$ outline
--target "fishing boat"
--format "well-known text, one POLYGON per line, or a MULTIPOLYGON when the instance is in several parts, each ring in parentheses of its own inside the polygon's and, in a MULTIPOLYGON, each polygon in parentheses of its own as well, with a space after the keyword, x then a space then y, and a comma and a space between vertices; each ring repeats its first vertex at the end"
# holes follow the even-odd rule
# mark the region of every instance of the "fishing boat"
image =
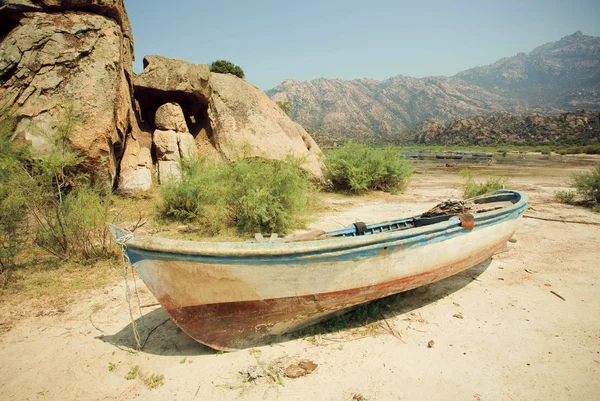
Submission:
POLYGON ((502 190, 490 195, 473 200, 475 207, 470 213, 425 214, 374 224, 356 223, 344 229, 293 236, 264 238, 260 235, 248 242, 198 242, 135 235, 119 227, 109 226, 118 243, 122 245, 133 267, 170 317, 182 330, 199 342, 218 350, 232 351, 266 342, 270 337, 294 331, 332 315, 370 301, 435 282, 485 261, 506 245, 515 232, 519 217, 524 213, 528 200, 526 194, 516 191, 502 190))

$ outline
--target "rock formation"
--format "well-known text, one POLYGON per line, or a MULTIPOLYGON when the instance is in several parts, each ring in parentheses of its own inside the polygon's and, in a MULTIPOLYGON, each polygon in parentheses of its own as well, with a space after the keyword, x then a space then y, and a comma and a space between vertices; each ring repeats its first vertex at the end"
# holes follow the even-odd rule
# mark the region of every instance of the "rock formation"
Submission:
POLYGON ((133 44, 130 26, 122 0, 67 1, 47 0, 3 0, 0 11, 0 109, 15 116, 17 120, 16 136, 27 139, 37 151, 43 153, 48 143, 47 136, 68 120, 74 121, 71 139, 74 147, 86 156, 85 164, 97 182, 114 187, 124 147, 125 138, 138 130, 132 106, 131 80, 132 76, 133 44))
POLYGON ((322 176, 320 164, 321 153, 317 145, 302 127, 294 123, 261 91, 238 77, 219 74, 212 76, 207 65, 198 65, 159 56, 149 56, 144 59, 144 71, 135 77, 132 71, 133 43, 130 24, 122 0, 1 0, 0 5, 0 119, 10 114, 18 120, 14 137, 28 140, 38 154, 43 155, 50 145, 49 137, 68 122, 72 128, 71 139, 74 148, 85 157, 84 165, 95 180, 109 190, 116 187, 125 192, 150 189, 155 170, 161 182, 180 175, 180 159, 195 159, 200 154, 208 158, 233 160, 239 157, 263 157, 280 159, 289 154, 304 158, 304 167, 318 177, 322 176))
POLYGON ((560 145, 580 145, 600 143, 600 112, 584 110, 560 114, 556 116, 546 116, 538 114, 522 115, 500 114, 469 119, 459 119, 447 122, 435 119, 427 120, 412 128, 415 143, 425 144, 462 145, 497 145, 502 144, 525 145, 551 144, 560 145))
POLYGON ((321 152, 318 146, 300 125, 295 123, 264 93, 242 79, 230 74, 213 74, 211 81, 213 92, 209 113, 213 127, 213 141, 216 147, 227 160, 234 160, 241 157, 259 157, 273 159, 282 159, 289 155, 305 159, 302 166, 317 177, 322 177, 321 164, 321 152))
POLYGON ((118 188, 123 192, 135 192, 149 190, 152 184, 153 168, 152 148, 153 142, 152 133, 146 130, 142 130, 134 134, 130 135, 127 140, 123 157, 120 164, 120 170, 118 188))
POLYGON ((155 128, 154 139, 159 175, 162 180, 161 171, 170 176, 179 174, 176 164, 178 159, 174 146, 176 132, 179 157, 196 157, 196 152, 205 157, 232 160, 243 157, 261 157, 273 159, 282 159, 289 155, 304 159, 303 167, 317 177, 322 177, 321 164, 322 154, 317 144, 301 126, 291 121, 285 113, 261 91, 244 80, 229 74, 211 74, 206 65, 196 65, 180 60, 175 60, 157 56, 147 56, 144 60, 145 70, 134 79, 135 96, 140 108, 141 115, 145 123, 152 122, 155 128))
POLYGON ((164 104, 158 108, 155 114, 155 125, 157 128, 154 132, 153 139, 157 160, 157 168, 160 182, 163 183, 171 179, 180 177, 181 173, 179 165, 180 159, 189 160, 198 158, 198 151, 193 137, 189 132, 181 107, 176 103, 171 102, 164 104))

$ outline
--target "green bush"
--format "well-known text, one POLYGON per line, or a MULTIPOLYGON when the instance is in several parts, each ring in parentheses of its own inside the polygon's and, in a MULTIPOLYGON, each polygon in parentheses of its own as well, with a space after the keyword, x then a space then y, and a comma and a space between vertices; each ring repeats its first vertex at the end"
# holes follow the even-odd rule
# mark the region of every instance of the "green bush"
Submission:
POLYGON ((88 175, 82 172, 80 168, 83 158, 72 149, 70 138, 76 123, 68 112, 53 133, 39 132, 46 137, 49 146, 47 152, 34 156, 24 142, 17 140, 10 140, 5 131, 2 135, 0 173, 1 187, 0 191, 1 211, 2 258, 9 262, 18 250, 14 243, 22 245, 28 242, 24 233, 26 229, 29 239, 46 251, 61 259, 84 260, 116 257, 115 247, 109 242, 109 234, 104 226, 109 214, 110 199, 101 196, 99 191, 92 188, 88 175))
POLYGON ((276 103, 281 109, 285 114, 289 114, 289 113, 291 110, 291 103, 286 101, 277 101, 276 103))
POLYGON ((411 166, 407 161, 400 159, 399 154, 394 148, 373 149, 364 145, 356 144, 350 142, 343 147, 329 151, 325 160, 325 172, 334 189, 357 194, 363 193, 373 190, 379 190, 396 193, 406 188, 408 184, 413 171, 411 166))
POLYGON ((221 229, 225 215, 226 201, 224 196, 227 191, 225 185, 229 180, 227 176, 228 170, 206 160, 201 160, 190 162, 182 162, 181 168, 182 172, 181 180, 170 180, 160 186, 161 203, 158 208, 158 214, 160 218, 168 220, 176 220, 184 222, 198 222, 202 224, 203 231, 210 234, 217 234, 221 229))
POLYGON ((49 200, 46 206, 39 210, 41 217, 37 222, 35 233, 35 241, 39 246, 55 256, 65 259, 71 259, 83 261, 102 259, 109 259, 116 256, 115 245, 111 244, 109 234, 105 226, 109 218, 110 201, 109 197, 101 196, 99 192, 91 187, 88 183, 80 183, 63 196, 61 201, 49 200))
POLYGON ((559 202, 571 205, 575 203, 575 199, 576 193, 573 191, 562 191, 560 190, 555 192, 555 197, 559 202))
POLYGON ((26 227, 26 197, 22 190, 22 182, 27 179, 25 171, 21 167, 20 160, 26 153, 26 149, 18 142, 10 140, 14 127, 14 120, 5 117, 0 123, 0 289, 4 287, 8 275, 14 264, 14 257, 23 246, 25 241, 26 227))
POLYGON ((595 205, 593 206, 600 204, 600 166, 598 166, 589 173, 581 173, 573 177, 573 183, 578 193, 584 197, 586 201, 590 201, 595 205))
POLYGON ((170 181, 160 189, 162 201, 158 211, 160 218, 200 222, 205 233, 214 235, 226 227, 235 227, 240 233, 273 232, 285 233, 289 229, 302 223, 302 215, 309 204, 313 188, 308 176, 301 170, 299 161, 292 158, 288 158, 282 161, 255 159, 241 159, 233 163, 217 165, 204 160, 182 165, 183 174, 180 181, 170 181))
POLYGON ((460 171, 460 175, 466 177, 466 181, 464 185, 463 192, 463 197, 466 199, 488 194, 503 188, 505 185, 507 180, 503 177, 490 178, 482 182, 477 182, 474 177, 471 171, 466 169, 460 171))
POLYGON ((595 144, 593 145, 589 145, 584 148, 584 153, 589 154, 600 154, 600 144, 595 144))
POLYGON ((212 62, 209 67, 211 72, 216 73, 220 73, 224 74, 229 73, 237 76, 243 79, 245 78, 245 73, 241 67, 237 66, 230 62, 225 60, 217 60, 212 62))

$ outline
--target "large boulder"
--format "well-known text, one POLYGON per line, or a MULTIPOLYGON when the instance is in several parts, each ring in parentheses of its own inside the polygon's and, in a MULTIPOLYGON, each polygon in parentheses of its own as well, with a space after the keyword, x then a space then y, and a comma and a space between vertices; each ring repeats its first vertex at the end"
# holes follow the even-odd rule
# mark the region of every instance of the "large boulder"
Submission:
POLYGON ((322 154, 318 146, 310 136, 300 125, 295 123, 262 91, 242 79, 230 74, 211 74, 212 98, 209 108, 209 114, 212 125, 213 142, 222 155, 229 160, 233 160, 243 157, 260 157, 270 159, 282 159, 289 155, 300 158, 304 161, 302 167, 318 178, 322 178, 322 154))
POLYGON ((0 106, 17 118, 16 136, 29 140, 37 151, 44 153, 48 146, 48 136, 62 126, 70 126, 72 143, 85 157, 85 165, 98 182, 113 186, 124 147, 125 138, 138 126, 132 107, 132 89, 130 85, 132 75, 133 43, 129 24, 122 0, 63 1, 55 0, 3 0, 0 14, 0 106))
POLYGON ((179 147, 178 142, 178 136, 177 132, 170 130, 160 130, 158 129, 154 131, 153 139, 156 152, 157 160, 170 161, 178 161, 180 157, 179 147))
POLYGON ((164 104, 158 108, 155 114, 155 125, 157 129, 164 130, 173 130, 179 132, 188 132, 188 128, 181 107, 176 103, 170 102, 164 104))
POLYGON ((118 187, 121 192, 136 192, 145 191, 151 188, 152 184, 152 180, 153 162, 151 152, 153 141, 152 133, 144 130, 134 133, 127 139, 123 157, 120 164, 120 170, 118 187))
POLYGON ((196 117, 201 110, 206 108, 211 95, 211 88, 209 83, 210 75, 208 65, 204 64, 198 65, 175 59, 170 59, 160 56, 145 56, 144 61, 144 71, 134 78, 135 97, 139 104, 142 114, 142 118, 148 122, 152 122, 158 108, 167 102, 174 102, 182 106, 185 117, 196 117))
POLYGON ((177 132, 177 139, 179 150, 180 157, 184 160, 194 160, 198 158, 198 150, 196 142, 194 138, 190 133, 186 132, 177 132))

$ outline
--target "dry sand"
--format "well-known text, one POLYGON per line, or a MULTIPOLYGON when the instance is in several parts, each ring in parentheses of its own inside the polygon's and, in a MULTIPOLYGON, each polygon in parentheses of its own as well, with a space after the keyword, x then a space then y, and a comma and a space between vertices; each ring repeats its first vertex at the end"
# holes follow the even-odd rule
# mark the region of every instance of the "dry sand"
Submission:
MULTIPOLYGON (((295 338, 291 336, 269 346, 222 354, 196 343, 179 330, 159 307, 143 308, 144 318, 136 320, 144 340, 148 331, 143 327, 156 328, 140 353, 131 352, 133 341, 128 308, 124 300, 125 282, 101 290, 77 294, 64 310, 42 310, 17 322, 12 329, 0 335, 0 400, 13 400, 349 400, 600 400, 600 226, 573 224, 523 219, 517 232, 518 242, 490 261, 448 279, 392 298, 376 330, 354 328, 318 337, 295 338), (309 375, 295 379, 277 377, 278 369, 301 359, 313 360, 319 367, 309 375), (154 374, 164 376, 164 385, 150 390, 142 380, 154 374), (124 377, 138 364, 140 375, 130 381, 124 377), (398 334, 391 336, 388 325, 398 334)), ((378 193, 358 198, 325 195, 326 210, 311 227, 329 229, 342 227, 357 220, 371 222, 424 211, 442 199, 459 196, 461 180, 452 169, 436 168, 419 170, 406 194, 396 196, 378 193)), ((529 192, 532 208, 526 213, 538 216, 600 222, 600 213, 553 202, 553 192, 564 187, 568 173, 582 169, 566 165, 512 171, 511 187, 529 192)), ((155 301, 139 281, 141 304, 155 301)), ((492 174, 506 167, 496 166, 485 171, 492 174)))

